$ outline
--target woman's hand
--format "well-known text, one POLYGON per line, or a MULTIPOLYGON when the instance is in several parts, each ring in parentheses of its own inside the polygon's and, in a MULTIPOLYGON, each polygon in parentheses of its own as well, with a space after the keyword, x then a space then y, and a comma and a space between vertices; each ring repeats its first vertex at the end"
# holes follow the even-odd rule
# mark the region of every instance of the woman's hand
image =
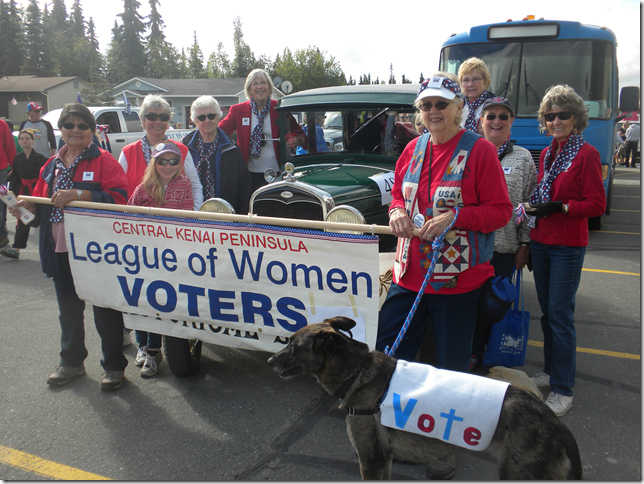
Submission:
POLYGON ((56 208, 63 208, 67 204, 73 201, 78 201, 79 199, 76 189, 70 189, 68 190, 60 190, 56 192, 52 195, 51 200, 53 204, 56 208))
POLYGON ((390 214, 389 225, 393 232, 395 236, 400 237, 410 238, 414 236, 414 226, 411 220, 406 211, 406 210, 400 208, 398 209, 394 209, 390 214))
POLYGON ((30 203, 23 200, 18 200, 15 206, 11 207, 8 207, 8 210, 14 217, 19 218, 21 214, 20 212, 20 208, 24 208, 35 214, 36 209, 35 204, 30 203))
POLYGON ((451 223, 454 219, 455 215, 451 209, 445 212, 431 218, 427 220, 423 226, 418 232, 418 237, 423 240, 431 241, 442 233, 451 223))
POLYGON ((529 245, 521 245, 517 251, 515 255, 515 265, 518 271, 519 270, 526 266, 528 262, 529 258, 529 245))

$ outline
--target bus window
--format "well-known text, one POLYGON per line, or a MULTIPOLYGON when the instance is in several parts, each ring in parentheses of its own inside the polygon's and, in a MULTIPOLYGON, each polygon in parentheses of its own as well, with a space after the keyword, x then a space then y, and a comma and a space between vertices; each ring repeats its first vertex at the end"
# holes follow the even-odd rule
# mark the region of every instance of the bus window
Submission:
POLYGON ((533 116, 537 111, 542 98, 548 88, 556 83, 569 84, 585 100, 591 118, 607 119, 610 114, 610 90, 611 62, 610 43, 586 40, 559 40, 555 41, 525 42, 524 47, 520 83, 520 93, 517 114, 533 116), (558 73, 553 83, 552 72, 558 73))

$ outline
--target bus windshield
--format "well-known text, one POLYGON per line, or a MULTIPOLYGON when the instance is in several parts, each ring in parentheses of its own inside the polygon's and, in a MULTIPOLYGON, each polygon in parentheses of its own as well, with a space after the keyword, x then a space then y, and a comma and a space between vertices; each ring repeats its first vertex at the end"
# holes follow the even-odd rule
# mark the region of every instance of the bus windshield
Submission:
POLYGON ((611 75, 614 52, 610 43, 605 41, 577 40, 522 41, 521 42, 466 44, 445 47, 441 53, 440 70, 456 74, 461 63, 469 57, 478 57, 485 61, 490 71, 492 80, 489 90, 495 94, 507 97, 516 106, 517 116, 535 116, 544 93, 551 86, 558 83, 568 83, 584 99, 590 118, 608 119, 616 113, 611 113, 611 75))

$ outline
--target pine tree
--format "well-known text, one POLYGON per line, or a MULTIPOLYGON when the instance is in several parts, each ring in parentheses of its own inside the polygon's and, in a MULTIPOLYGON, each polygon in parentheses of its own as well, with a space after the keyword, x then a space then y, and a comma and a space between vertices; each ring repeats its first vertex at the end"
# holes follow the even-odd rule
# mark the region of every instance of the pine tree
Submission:
POLYGON ((23 30, 22 25, 21 11, 17 6, 15 0, 11 0, 6 4, 0 0, 0 71, 1 75, 20 75, 24 54, 23 30))
POLYGON ((195 79, 200 78, 206 77, 203 64, 203 55, 200 48, 197 40, 196 31, 193 31, 193 43, 190 50, 190 57, 188 67, 190 77, 195 79))
POLYGON ((96 39, 95 26, 93 19, 90 17, 87 30, 88 52, 88 81, 93 82, 104 81, 104 58, 100 51, 98 40, 96 39))
POLYGON ((169 46, 166 40, 163 32, 164 22, 158 10, 159 0, 149 0, 150 12, 146 26, 149 31, 146 41, 146 57, 147 59, 145 72, 146 76, 154 78, 160 78, 168 76, 170 74, 168 54, 169 46))
POLYGON ((50 18, 51 16, 49 12, 47 3, 45 3, 42 12, 42 58, 40 66, 40 73, 44 76, 52 76, 56 74, 55 69, 55 65, 53 57, 53 46, 49 39, 53 38, 52 37, 51 23, 50 18))
POLYGON ((145 28, 142 18, 138 11, 141 3, 137 0, 124 0, 124 11, 118 15, 122 22, 122 26, 115 23, 109 55, 109 79, 113 82, 120 82, 136 76, 144 75, 145 69, 145 52, 142 39, 145 28))
POLYGON ((231 69, 231 63, 227 53, 225 52, 223 43, 219 42, 217 46, 217 50, 211 53, 208 60, 207 67, 207 73, 209 78, 224 78, 232 76, 231 69))
POLYGON ((25 36, 25 53, 22 71, 25 74, 31 74, 40 76, 44 74, 41 70, 44 56, 43 42, 44 42, 42 19, 40 10, 38 6, 37 0, 30 0, 29 4, 26 11, 24 28, 25 36))
POLYGON ((69 32, 76 38, 81 38, 85 36, 85 22, 83 17, 82 8, 80 4, 80 0, 74 0, 71 13, 69 19, 69 32))
POLYGON ((243 35, 240 18, 236 17, 233 22, 234 28, 234 34, 233 38, 234 44, 234 57, 232 63, 232 75, 238 77, 246 77, 256 65, 256 59, 250 48, 243 39, 243 35))

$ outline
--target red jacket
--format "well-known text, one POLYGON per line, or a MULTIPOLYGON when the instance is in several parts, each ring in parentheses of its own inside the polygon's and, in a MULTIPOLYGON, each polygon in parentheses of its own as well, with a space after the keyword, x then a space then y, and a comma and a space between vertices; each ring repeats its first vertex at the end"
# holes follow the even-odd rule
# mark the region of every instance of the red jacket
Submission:
MULTIPOLYGON (((588 246, 588 218, 600 216, 604 213, 606 205, 606 198, 602 178, 600 156, 597 150, 590 144, 584 143, 568 170, 559 174, 552 185, 551 201, 561 201, 568 204, 568 214, 558 213, 537 219, 537 226, 529 232, 531 240, 544 244, 553 245, 576 246, 588 246)), ((544 159, 547 147, 541 153, 539 165, 538 182, 544 177, 544 159)), ((556 150, 556 144, 554 140, 551 149, 556 150)))
MULTIPOLYGON (((143 154, 142 141, 138 140, 125 146, 122 150, 124 153, 127 160, 127 171, 126 173, 128 185, 128 198, 132 195, 137 186, 141 183, 147 165, 143 154)), ((178 146, 181 152, 181 165, 185 160, 186 156, 188 152, 188 148, 183 144, 172 140, 168 140, 178 146)))
POLYGON ((16 154, 16 148, 14 139, 7 122, 3 120, 0 120, 0 170, 3 170, 12 164, 16 154))
MULTIPOLYGON (((220 121, 218 126, 230 137, 236 131, 237 139, 237 144, 244 160, 248 163, 249 157, 249 150, 252 120, 250 101, 246 101, 232 106, 225 118, 220 121)), ((279 138, 280 136, 278 121, 278 114, 276 110, 277 101, 271 99, 270 115, 272 138, 279 138)), ((303 131, 294 118, 288 115, 290 131, 286 135, 287 140, 297 136, 305 137, 303 131)), ((276 158, 279 162, 279 142, 273 142, 276 158)))

